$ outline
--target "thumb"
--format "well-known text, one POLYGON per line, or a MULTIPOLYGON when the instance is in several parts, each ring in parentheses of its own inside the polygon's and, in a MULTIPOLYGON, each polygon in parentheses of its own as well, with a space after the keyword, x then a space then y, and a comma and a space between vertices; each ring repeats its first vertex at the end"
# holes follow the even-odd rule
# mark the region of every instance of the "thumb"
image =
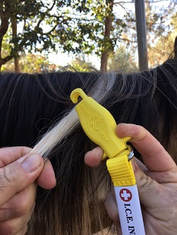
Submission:
POLYGON ((6 202, 13 196, 17 193, 21 191, 25 188, 30 184, 34 182, 41 172, 43 168, 44 164, 43 160, 41 156, 34 154, 36 155, 28 155, 21 158, 5 166, 0 168, 0 206, 4 204, 6 202))
POLYGON ((137 185, 141 203, 147 208, 151 207, 151 208, 156 206, 159 204, 159 200, 161 196, 162 186, 161 185, 146 174, 145 174, 143 170, 147 169, 141 165, 143 165, 141 162, 140 167, 136 160, 133 161, 133 166, 137 185))

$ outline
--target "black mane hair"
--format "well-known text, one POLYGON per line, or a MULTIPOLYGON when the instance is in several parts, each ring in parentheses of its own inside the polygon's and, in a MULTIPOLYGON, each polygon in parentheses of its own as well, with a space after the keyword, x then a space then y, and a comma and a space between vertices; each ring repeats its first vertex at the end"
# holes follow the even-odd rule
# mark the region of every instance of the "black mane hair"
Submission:
MULTIPOLYGON (((104 224, 109 225, 111 221, 103 219, 106 218, 103 203, 104 197, 100 200, 100 194, 95 195, 96 188, 100 190, 100 185, 104 187, 103 182, 103 178, 106 172, 103 166, 101 172, 98 178, 93 177, 93 170, 84 165, 84 153, 94 146, 85 135, 79 126, 77 130, 67 137, 51 154, 51 161, 56 173, 58 179, 57 186, 46 198, 46 191, 39 188, 35 212, 29 228, 28 234, 33 235, 53 235, 57 234, 68 235, 85 235, 90 234, 88 226, 90 217, 91 231, 95 232, 101 229, 100 221, 104 221, 104 224), (88 209, 88 216, 83 218, 83 211, 88 209), (98 203, 101 208, 97 219, 98 209, 98 203)), ((86 73, 58 72, 59 73, 37 74, 26 74, 4 73, 0 73, 0 113, 1 117, 0 128, 1 132, 0 137, 0 146, 28 146, 33 147, 38 139, 42 136, 51 125, 62 118, 64 114, 68 113, 71 109, 73 105, 69 98, 70 93, 75 88, 82 87, 87 93, 100 76, 100 73, 86 73)), ((154 69, 140 73, 130 74, 115 74, 116 80, 111 92, 104 101, 103 104, 113 115, 117 123, 123 122, 139 124, 148 129, 165 147, 175 158, 175 146, 172 140, 177 133, 177 59, 171 59, 154 69)))

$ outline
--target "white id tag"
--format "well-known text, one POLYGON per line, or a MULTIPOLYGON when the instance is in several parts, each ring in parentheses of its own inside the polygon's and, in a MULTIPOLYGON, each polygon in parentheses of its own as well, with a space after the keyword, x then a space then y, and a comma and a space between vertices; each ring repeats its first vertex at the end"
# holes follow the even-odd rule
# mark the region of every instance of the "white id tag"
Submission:
POLYGON ((114 187, 115 191, 119 214, 121 227, 122 231, 122 235, 145 235, 145 233, 143 219, 140 204, 138 192, 137 187, 135 184, 134 186, 116 187, 114 187))

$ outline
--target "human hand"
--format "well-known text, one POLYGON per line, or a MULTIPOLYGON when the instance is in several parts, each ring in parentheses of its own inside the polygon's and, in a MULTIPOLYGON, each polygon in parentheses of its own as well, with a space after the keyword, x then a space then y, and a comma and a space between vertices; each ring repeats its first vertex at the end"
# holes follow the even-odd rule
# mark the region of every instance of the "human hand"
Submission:
POLYGON ((31 217, 32 212, 35 205, 36 185, 37 184, 33 182, 37 179, 37 183, 42 187, 46 189, 50 189, 54 187, 56 183, 54 174, 53 169, 50 162, 48 161, 44 164, 42 157, 36 154, 30 154, 31 149, 26 147, 12 147, 8 148, 4 148, 0 149, 0 235, 24 235, 27 230, 27 225, 31 217))
MULTIPOLYGON (((130 141, 137 150, 142 156, 144 164, 136 159, 133 160, 133 165, 138 188, 141 202, 144 221, 145 229, 147 235, 172 235, 177 234, 177 225, 176 221, 177 215, 177 167, 174 161, 171 157, 158 141, 146 130, 143 127, 132 124, 119 124, 117 128, 116 132, 119 137, 124 137, 128 136, 132 137, 130 141)), ((85 160, 86 164, 92 167, 99 165, 103 152, 99 147, 89 152, 85 156, 85 160)), ((112 220, 118 221, 118 218, 116 202, 113 194, 109 194, 105 201, 105 206, 109 215, 112 220)))

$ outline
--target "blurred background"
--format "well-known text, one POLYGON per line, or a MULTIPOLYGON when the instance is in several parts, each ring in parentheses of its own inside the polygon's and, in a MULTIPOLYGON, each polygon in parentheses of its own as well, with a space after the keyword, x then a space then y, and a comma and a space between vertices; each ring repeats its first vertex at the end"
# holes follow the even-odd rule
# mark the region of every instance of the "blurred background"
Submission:
POLYGON ((27 0, 0 0, 0 71, 6 71, 25 72, 29 73, 57 71, 81 71, 85 72, 96 71, 102 71, 135 72, 141 69, 139 63, 141 52, 146 62, 144 69, 151 68, 163 63, 173 52, 174 41, 177 35, 177 0, 98 0, 27 0), (143 48, 138 47, 142 41, 143 48), (141 18, 145 13, 145 20, 141 18))

